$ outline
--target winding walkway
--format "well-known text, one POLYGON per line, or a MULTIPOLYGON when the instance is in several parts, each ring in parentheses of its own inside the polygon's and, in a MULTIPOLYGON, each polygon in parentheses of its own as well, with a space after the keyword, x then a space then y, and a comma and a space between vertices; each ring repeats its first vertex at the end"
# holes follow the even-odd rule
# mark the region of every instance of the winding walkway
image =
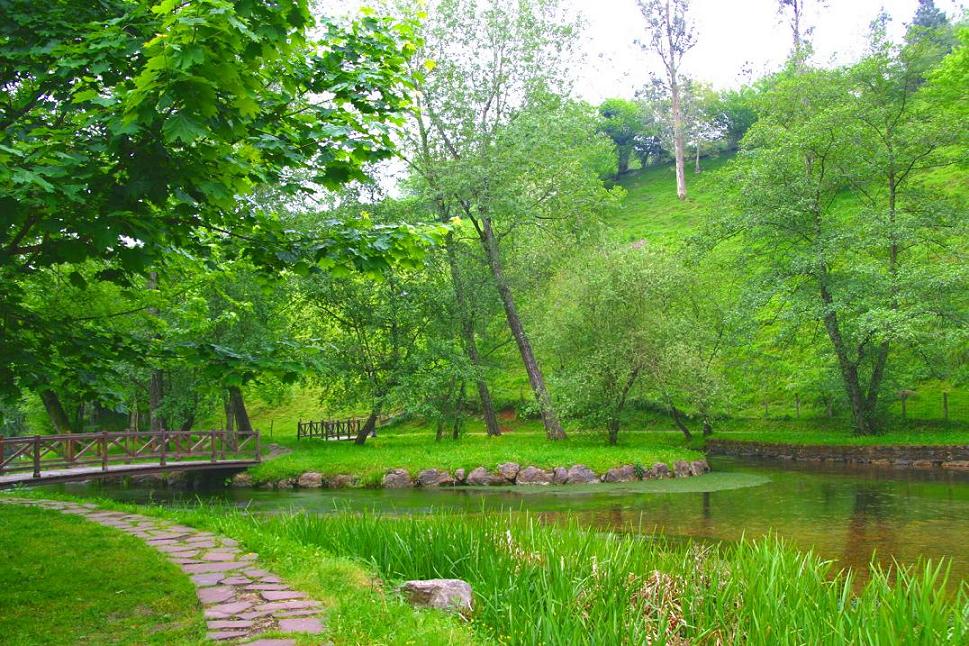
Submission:
POLYGON ((208 629, 207 638, 216 641, 239 641, 250 646, 295 646, 295 639, 259 639, 261 635, 271 632, 321 634, 324 629, 322 608, 319 602, 310 599, 285 585, 280 578, 257 566, 254 554, 242 552, 234 540, 159 519, 136 514, 103 510, 92 504, 34 499, 0 499, 3 503, 29 505, 80 516, 105 526, 115 528, 140 538, 165 555, 191 577, 204 610, 208 629))

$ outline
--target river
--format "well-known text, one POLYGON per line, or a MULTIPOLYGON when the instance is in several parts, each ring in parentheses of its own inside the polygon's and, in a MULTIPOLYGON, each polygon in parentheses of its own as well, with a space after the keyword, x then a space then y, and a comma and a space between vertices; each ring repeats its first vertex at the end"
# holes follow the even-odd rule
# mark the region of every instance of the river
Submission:
POLYGON ((130 502, 189 503, 197 498, 244 507, 256 512, 302 511, 327 514, 340 509, 375 509, 387 513, 427 513, 442 509, 454 513, 478 513, 503 510, 526 510, 554 522, 569 513, 591 527, 607 530, 659 532, 671 537, 729 541, 775 533, 798 546, 855 569, 863 576, 873 555, 884 565, 917 563, 921 558, 948 559, 951 564, 951 584, 969 579, 969 474, 935 470, 904 470, 810 463, 769 464, 725 458, 712 459, 713 473, 696 479, 553 487, 464 488, 429 490, 265 490, 210 488, 189 492, 110 484, 63 485, 57 489, 81 495, 97 495, 130 502))

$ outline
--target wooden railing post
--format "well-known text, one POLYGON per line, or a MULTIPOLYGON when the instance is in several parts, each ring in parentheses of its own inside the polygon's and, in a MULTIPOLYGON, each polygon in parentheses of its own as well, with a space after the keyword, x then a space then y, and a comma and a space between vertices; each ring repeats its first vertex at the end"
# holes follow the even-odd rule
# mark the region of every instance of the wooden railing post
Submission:
POLYGON ((40 436, 34 436, 33 447, 34 452, 33 459, 33 464, 34 468, 33 477, 38 479, 40 476, 40 436))
POLYGON ((261 461, 260 450, 260 436, 258 432, 255 432, 254 440, 255 450, 255 457, 256 461, 261 461))
POLYGON ((163 429, 160 433, 161 446, 160 451, 160 465, 165 467, 166 463, 167 441, 167 432, 163 429))
POLYGON ((0 474, 2 474, 4 470, 5 459, 4 444, 4 436, 0 434, 0 474))
POLYGON ((217 461, 216 442, 216 433, 214 429, 209 432, 210 438, 211 460, 213 463, 217 461))
POLYGON ((103 431, 100 435, 101 454, 102 460, 102 471, 106 471, 108 467, 108 453, 107 432, 103 431))

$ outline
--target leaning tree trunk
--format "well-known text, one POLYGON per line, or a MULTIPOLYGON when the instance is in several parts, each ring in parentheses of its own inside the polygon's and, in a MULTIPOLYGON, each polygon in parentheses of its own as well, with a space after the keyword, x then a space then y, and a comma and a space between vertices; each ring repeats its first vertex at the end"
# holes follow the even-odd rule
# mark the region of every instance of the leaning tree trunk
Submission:
POLYGON ((52 389, 44 389, 40 394, 43 403, 50 419, 52 425, 56 434, 66 434, 72 432, 72 426, 58 395, 52 389))
POLYGON ((372 410, 364 424, 359 430, 355 439, 355 444, 360 445, 364 445, 367 439, 375 429, 376 423, 380 413, 380 406, 378 405, 372 410))
POLYGON ((687 191, 685 177, 685 149, 679 87, 675 76, 671 76, 670 83, 673 119, 675 166, 677 189, 677 195, 680 200, 685 200, 687 196, 687 191))
POLYGON ((236 425, 236 433, 227 433, 231 450, 237 450, 238 446, 238 433, 252 433, 253 429, 246 408, 242 391, 238 386, 230 386, 228 389, 233 415, 236 425))
POLYGON ((700 145, 697 141, 695 151, 695 174, 701 173, 700 156, 700 145))
POLYGON ((566 435, 555 413, 543 375, 519 316, 510 287, 503 273, 497 241, 489 217, 481 217, 480 238, 501 299, 505 310, 507 321, 517 344, 532 388, 540 409, 547 437, 553 440, 565 439, 566 435))
POLYGON ((446 240, 446 249, 452 281, 465 349, 472 367, 475 371, 475 380, 487 432, 491 436, 497 436, 501 434, 493 401, 487 383, 481 375, 481 361, 477 345, 473 319, 470 311, 457 257, 457 252, 452 234, 448 233, 446 240))
POLYGON ((620 427, 620 421, 618 417, 612 417, 607 421, 608 439, 610 445, 617 445, 618 435, 620 427))
POLYGON ((691 440, 693 436, 690 430, 686 425, 682 414, 675 405, 670 405, 670 411, 671 417, 678 428, 684 435, 686 440, 691 440))

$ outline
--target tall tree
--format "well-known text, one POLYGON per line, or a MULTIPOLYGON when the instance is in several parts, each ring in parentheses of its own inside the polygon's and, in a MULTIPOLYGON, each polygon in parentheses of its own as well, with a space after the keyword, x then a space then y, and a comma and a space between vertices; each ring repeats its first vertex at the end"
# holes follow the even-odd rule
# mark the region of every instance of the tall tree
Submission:
POLYGON ((785 75, 765 97, 762 115, 749 134, 750 149, 739 165, 739 211, 729 224, 747 242, 747 266, 764 268, 751 285, 759 302, 785 309, 785 319, 796 325, 820 324, 826 332, 850 408, 856 434, 871 434, 879 429, 879 401, 890 371, 890 357, 904 347, 943 344, 958 330, 969 276, 958 259, 965 244, 966 226, 954 196, 924 180, 933 168, 948 163, 965 142, 965 131, 956 126, 959 114, 920 86, 922 56, 910 46, 901 49, 884 41, 883 32, 875 31, 872 51, 854 67, 834 71, 802 70, 785 75))
POLYGON ((685 175, 685 151, 683 118, 681 100, 680 70, 683 57, 696 43, 695 30, 686 17, 689 6, 688 0, 637 0, 640 10, 646 21, 650 41, 641 45, 655 52, 661 58, 665 72, 665 80, 671 99, 674 151, 678 199, 685 200, 687 196, 685 175))
POLYGON ((595 212, 607 196, 590 161, 603 150, 604 142, 596 133, 596 118, 583 108, 556 98, 552 92, 568 87, 568 64, 575 39, 574 26, 560 22, 556 2, 545 0, 500 0, 485 6, 471 0, 443 0, 432 7, 424 31, 424 57, 436 63, 421 84, 415 129, 421 141, 412 162, 429 202, 438 205, 442 213, 459 216, 469 223, 504 309, 507 324, 517 346, 550 439, 566 437, 552 404, 541 367, 522 319, 505 263, 501 242, 511 231, 526 225, 552 226, 555 222, 580 220, 595 212))
MULTIPOLYGON (((52 3, 12 0, 4 2, 0 33, 0 326, 0 391, 9 396, 24 388, 43 388, 62 360, 96 369, 109 365, 126 340, 105 334, 94 344, 89 334, 79 334, 72 313, 41 316, 34 279, 44 268, 96 259, 102 264, 94 280, 132 285, 151 268, 156 270, 177 251, 205 258, 215 245, 246 238, 239 251, 266 267, 279 267, 296 258, 289 235, 270 213, 240 207, 240 200, 265 183, 275 183, 287 194, 299 194, 310 182, 292 182, 293 168, 310 168, 309 178, 331 186, 361 175, 361 164, 388 156, 393 145, 388 129, 406 105, 406 62, 415 47, 413 25, 374 16, 343 24, 323 18, 315 24, 305 0, 202 0, 190 3, 68 0, 52 3)), ((348 233, 337 237, 354 248, 346 255, 335 240, 300 240, 321 261, 381 256, 368 239, 348 233)))

